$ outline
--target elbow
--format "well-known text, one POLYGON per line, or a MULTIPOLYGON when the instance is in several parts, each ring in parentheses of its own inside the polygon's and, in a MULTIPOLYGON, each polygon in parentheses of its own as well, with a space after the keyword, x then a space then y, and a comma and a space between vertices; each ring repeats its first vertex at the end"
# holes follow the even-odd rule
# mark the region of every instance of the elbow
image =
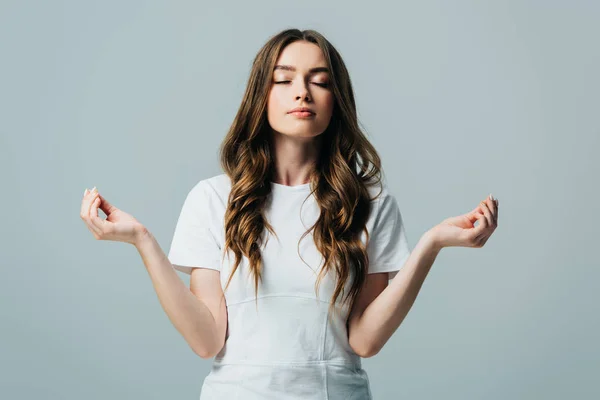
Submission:
POLYGON ((368 347, 370 348, 363 349, 356 354, 363 358, 370 358, 378 354, 379 350, 376 349, 372 347, 368 347))
POLYGON ((192 349, 196 355, 197 355, 203 359, 209 359, 213 357, 214 357, 213 353, 205 350, 203 349, 192 349))
POLYGON ((204 359, 209 359, 214 357, 218 355, 224 347, 226 339, 223 335, 219 335, 217 329, 212 329, 214 330, 208 332, 204 331, 202 337, 197 336, 199 335, 194 335, 195 340, 188 342, 189 346, 193 350, 195 354, 204 359))
POLYGON ((203 359, 211 359, 216 355, 214 355, 211 353, 195 353, 198 355, 203 359))
POLYGON ((380 349, 378 348, 373 347, 367 351, 363 357, 364 358, 369 358, 373 357, 378 354, 380 349))
POLYGON ((195 354, 204 359, 210 359, 214 357, 218 354, 218 351, 204 347, 200 348, 192 348, 195 354))
POLYGON ((350 346, 355 353, 362 358, 369 358, 375 356, 379 351, 379 349, 367 340, 361 339, 350 340, 350 346))
POLYGON ((223 347, 224 343, 219 344, 221 345, 214 344, 216 345, 210 346, 205 345, 201 346, 193 346, 195 347, 190 346, 194 352, 195 354, 204 359, 210 359, 216 356, 220 352, 223 347))

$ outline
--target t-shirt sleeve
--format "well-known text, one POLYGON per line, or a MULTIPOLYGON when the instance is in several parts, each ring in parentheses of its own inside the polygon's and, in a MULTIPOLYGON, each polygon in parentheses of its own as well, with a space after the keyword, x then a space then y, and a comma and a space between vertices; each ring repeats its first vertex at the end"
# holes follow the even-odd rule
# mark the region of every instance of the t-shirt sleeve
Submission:
POLYGON ((386 190, 384 190, 374 204, 375 217, 367 248, 369 259, 369 264, 368 273, 389 272, 389 279, 393 279, 404 264, 408 258, 411 252, 407 239, 403 220, 397 200, 393 195, 386 190))
POLYGON ((184 202, 177 221, 169 252, 168 258, 176 270, 190 274, 193 268, 206 268, 220 271, 221 255, 221 249, 215 233, 215 212, 211 210, 212 203, 209 189, 202 180, 189 192, 184 202))

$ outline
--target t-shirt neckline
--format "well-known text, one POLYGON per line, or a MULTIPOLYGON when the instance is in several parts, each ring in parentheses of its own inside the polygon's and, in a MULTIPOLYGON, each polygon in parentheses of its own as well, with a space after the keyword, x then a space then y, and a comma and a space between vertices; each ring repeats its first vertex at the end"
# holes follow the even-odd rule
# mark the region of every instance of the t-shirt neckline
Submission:
POLYGON ((272 191, 278 191, 282 192, 293 191, 293 192, 300 191, 309 191, 310 189, 310 182, 303 184, 291 186, 281 184, 273 182, 270 182, 271 184, 272 191))

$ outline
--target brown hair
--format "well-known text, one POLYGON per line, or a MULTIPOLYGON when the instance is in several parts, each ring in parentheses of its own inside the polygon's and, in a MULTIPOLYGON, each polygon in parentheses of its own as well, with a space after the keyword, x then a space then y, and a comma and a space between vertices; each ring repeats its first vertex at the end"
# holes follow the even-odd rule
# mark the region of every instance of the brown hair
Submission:
POLYGON ((315 288, 317 296, 321 278, 330 270, 335 271, 338 278, 330 306, 330 311, 340 294, 344 293, 344 287, 352 271, 354 276, 351 288, 342 301, 349 301, 351 308, 366 279, 368 262, 366 247, 360 240, 362 230, 369 237, 365 226, 371 209, 371 200, 367 184, 381 183, 381 161, 375 149, 359 128, 354 95, 349 75, 340 54, 326 38, 314 30, 287 29, 271 37, 259 51, 253 62, 245 93, 235 118, 221 146, 220 155, 221 166, 232 182, 225 217, 225 252, 230 249, 235 255, 235 264, 226 285, 226 290, 241 261, 242 255, 247 257, 257 293, 262 267, 260 247, 265 229, 276 234, 266 219, 263 210, 271 190, 270 182, 275 175, 271 143, 271 130, 267 120, 266 108, 275 64, 281 52, 288 44, 300 40, 308 41, 319 46, 331 71, 330 88, 334 96, 334 107, 329 125, 317 139, 321 141, 320 155, 311 173, 310 186, 321 211, 320 217, 302 236, 301 240, 314 228, 313 234, 316 247, 323 255, 324 265, 318 276, 315 288))

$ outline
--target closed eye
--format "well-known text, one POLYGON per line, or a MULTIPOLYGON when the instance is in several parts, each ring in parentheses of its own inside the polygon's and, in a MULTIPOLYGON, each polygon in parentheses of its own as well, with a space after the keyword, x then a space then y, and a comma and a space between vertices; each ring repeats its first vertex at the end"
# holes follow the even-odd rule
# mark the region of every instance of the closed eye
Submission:
MULTIPOLYGON (((323 83, 311 82, 314 84, 318 86, 326 88, 328 85, 327 83, 323 83)), ((281 81, 273 82, 276 84, 282 84, 292 82, 288 80, 289 81, 281 81)))

